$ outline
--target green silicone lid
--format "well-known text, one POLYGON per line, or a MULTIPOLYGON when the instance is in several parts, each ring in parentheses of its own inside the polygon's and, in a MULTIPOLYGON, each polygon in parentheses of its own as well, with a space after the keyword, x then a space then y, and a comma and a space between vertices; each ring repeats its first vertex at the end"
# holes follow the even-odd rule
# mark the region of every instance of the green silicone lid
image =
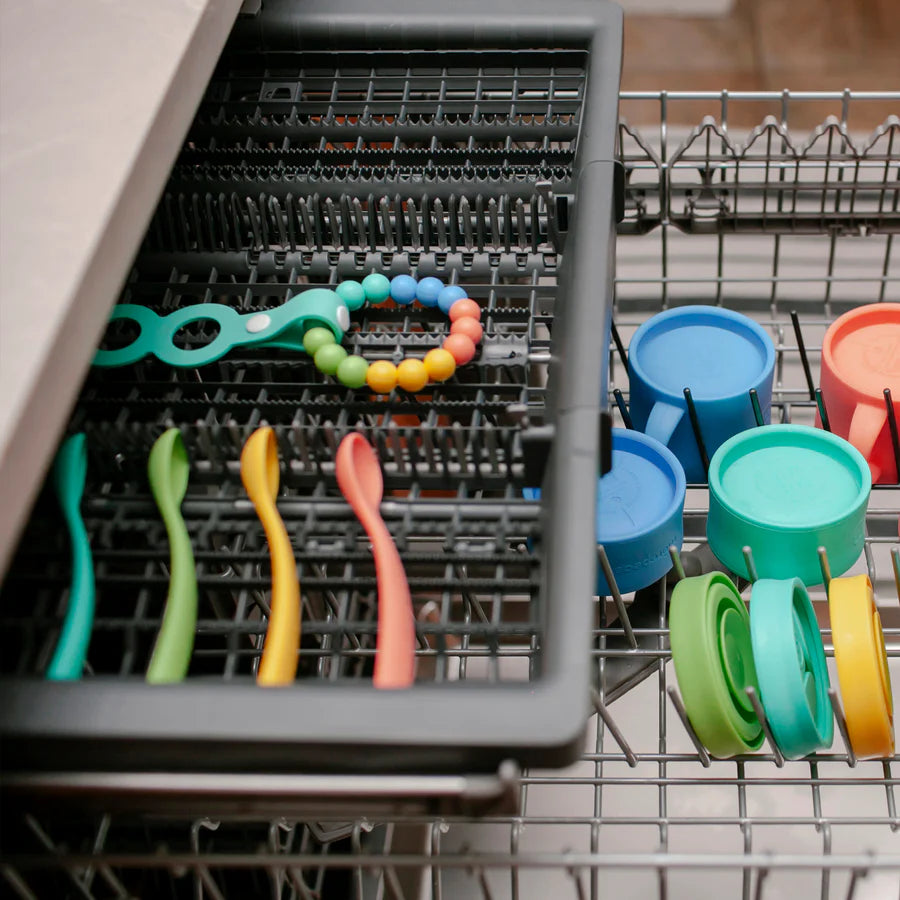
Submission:
POLYGON ((748 612, 735 586, 725 574, 714 572, 706 575, 683 579, 674 587, 669 612, 670 641, 677 680, 688 717, 698 737, 714 756, 725 758, 758 749, 763 741, 762 728, 746 693, 746 687, 759 688, 753 659, 748 612))

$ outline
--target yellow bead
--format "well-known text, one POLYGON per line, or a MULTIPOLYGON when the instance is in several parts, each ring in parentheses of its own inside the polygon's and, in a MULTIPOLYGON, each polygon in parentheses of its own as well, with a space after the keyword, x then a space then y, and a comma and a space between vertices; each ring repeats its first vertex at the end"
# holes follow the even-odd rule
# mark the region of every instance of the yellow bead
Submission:
POLYGON ((456 368, 456 362, 452 354, 446 350, 440 348, 431 350, 424 356, 424 364, 429 376, 432 381, 444 381, 452 376, 456 368))
POLYGON ((377 393, 382 394, 389 394, 397 384, 398 378, 398 371, 396 366, 392 363, 386 360, 380 360, 371 363, 368 368, 366 375, 366 381, 370 388, 377 393))
POLYGON ((397 380, 400 387, 406 391, 413 393, 420 390, 428 383, 429 375, 425 364, 420 359, 410 358, 402 361, 397 368, 397 380))

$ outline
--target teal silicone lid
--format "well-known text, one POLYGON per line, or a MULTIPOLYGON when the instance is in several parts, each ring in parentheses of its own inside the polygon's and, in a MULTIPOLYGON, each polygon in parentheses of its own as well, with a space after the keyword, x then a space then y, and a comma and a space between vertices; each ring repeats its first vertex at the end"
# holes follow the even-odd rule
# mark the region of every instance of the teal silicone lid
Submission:
POLYGON ((805 587, 799 579, 762 579, 753 584, 750 607, 750 630, 761 701, 777 744, 787 758, 800 758, 818 749, 830 747, 833 737, 833 717, 828 694, 830 684, 824 649, 814 610, 805 587))
POLYGON ((746 579, 750 577, 742 551, 744 546, 750 546, 759 578, 788 578, 797 576, 807 585, 822 583, 817 553, 818 546, 825 546, 834 576, 849 570, 863 550, 866 507, 871 487, 871 474, 864 458, 849 442, 819 429, 794 425, 774 425, 750 429, 726 441, 714 455, 709 468, 710 501, 707 534, 711 549, 723 564, 746 579))

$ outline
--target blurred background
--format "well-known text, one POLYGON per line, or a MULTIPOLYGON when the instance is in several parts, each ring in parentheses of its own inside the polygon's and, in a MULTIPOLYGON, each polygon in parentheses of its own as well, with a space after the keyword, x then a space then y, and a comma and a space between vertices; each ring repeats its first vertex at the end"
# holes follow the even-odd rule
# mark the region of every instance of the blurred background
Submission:
MULTIPOLYGON (((899 0, 618 0, 626 12, 622 90, 715 91, 779 91, 872 90, 885 91, 900 88, 900 59, 896 30, 899 0)), ((848 122, 851 130, 870 131, 890 114, 900 114, 895 102, 858 103, 851 112, 866 119, 848 122)), ((827 114, 840 115, 833 103, 792 105, 792 128, 815 128, 827 114)), ((694 125, 707 113, 718 115, 719 105, 680 101, 670 109, 669 121, 694 125)), ((741 127, 753 127, 767 114, 779 114, 770 104, 740 104, 731 111, 729 123, 741 127)), ((624 112, 633 123, 658 121, 658 104, 630 105, 624 112)))

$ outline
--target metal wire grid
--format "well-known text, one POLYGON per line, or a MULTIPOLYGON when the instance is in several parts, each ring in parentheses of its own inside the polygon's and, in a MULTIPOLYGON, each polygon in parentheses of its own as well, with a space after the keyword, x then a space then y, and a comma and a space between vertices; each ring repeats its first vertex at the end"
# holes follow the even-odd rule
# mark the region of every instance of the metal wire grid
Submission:
MULTIPOLYGON (((516 679, 532 675, 545 617, 539 602, 540 556, 526 551, 537 530, 538 505, 521 500, 526 461, 522 424, 541 421, 556 280, 532 272, 531 283, 505 285, 495 271, 491 282, 470 286, 471 294, 486 297, 481 362, 449 383, 425 388, 420 397, 371 398, 324 382, 307 359, 288 360, 264 351, 237 353, 203 370, 174 371, 156 362, 90 375, 72 423, 86 432, 91 453, 85 514, 96 562, 97 608, 88 666, 93 674, 139 675, 145 670, 164 608, 168 579, 167 539, 145 484, 146 457, 156 437, 173 423, 180 426, 193 461, 190 492, 183 507, 196 556, 202 602, 191 675, 231 678, 254 675, 268 614, 268 556, 264 534, 240 486, 239 461, 242 444, 262 421, 274 426, 284 464, 280 507, 296 550, 306 617, 299 675, 326 679, 370 676, 375 634, 375 578, 366 538, 336 488, 333 459, 339 441, 349 430, 363 430, 380 454, 388 500, 382 508, 404 558, 419 617, 420 677, 443 680, 467 677, 469 656, 493 656, 494 663, 474 677, 496 682, 507 673, 496 664, 504 654, 525 654, 532 662, 516 679), (525 640, 526 650, 507 646, 525 640)), ((64 614, 67 579, 65 538, 50 497, 33 517, 2 590, 2 671, 23 675, 43 672, 64 614), (25 592, 37 600, 25 609, 13 599, 25 592)), ((123 299, 152 304, 161 312, 213 298, 247 313, 279 301, 309 277, 292 271, 261 279, 253 267, 239 283, 203 269, 204 282, 188 270, 170 270, 167 281, 153 272, 131 279, 123 299)), ((445 316, 424 311, 373 310, 360 321, 350 340, 371 359, 439 345, 449 325, 445 316)), ((193 344, 212 339, 203 324, 178 339, 193 344)))
POLYGON ((900 162, 900 110, 896 93, 847 92, 749 93, 623 92, 618 137, 627 178, 629 205, 619 233, 644 233, 666 223, 686 232, 723 235, 740 233, 862 235, 872 232, 892 234, 900 230, 900 162), (737 105, 757 109, 761 123, 756 127, 739 135, 729 125, 729 111, 737 105), (810 133, 791 131, 799 106, 812 106, 822 112, 822 124, 810 133), (673 129, 672 122, 685 122, 678 109, 685 106, 707 113, 693 130, 673 129), (660 119, 659 131, 628 125, 631 112, 641 117, 650 113, 660 119))
MULTIPOLYGON (((345 54, 338 69, 333 54, 228 57, 209 87, 168 190, 162 198, 121 301, 146 305, 163 315, 183 306, 217 301, 246 314, 279 305, 307 285, 330 285, 378 267, 461 282, 483 304, 485 333, 478 364, 464 368, 450 383, 426 387, 417 397, 371 398, 325 382, 308 359, 259 350, 238 352, 202 370, 175 371, 152 360, 114 372, 93 371, 84 389, 71 426, 86 431, 91 454, 87 512, 97 563, 98 605, 89 663, 94 674, 141 674, 162 614, 168 573, 166 541, 146 489, 144 467, 151 444, 166 426, 180 425, 192 460, 191 492, 185 505, 204 592, 192 675, 252 676, 266 624, 268 568, 265 540, 240 487, 239 455, 246 438, 263 422, 274 426, 284 462, 282 510, 296 548, 309 624, 304 630, 300 675, 328 679, 369 675, 374 642, 374 578, 366 541, 336 491, 333 457, 340 439, 351 429, 363 430, 377 449, 396 510, 387 516, 418 597, 420 676, 441 680, 467 677, 469 656, 492 656, 495 662, 475 677, 499 681, 503 654, 524 654, 530 663, 516 678, 533 675, 545 615, 539 605, 540 556, 526 551, 537 527, 538 506, 520 499, 528 460, 522 428, 542 422, 557 274, 558 212, 550 195, 537 196, 533 174, 538 154, 571 153, 583 96, 584 53, 345 54), (355 198, 343 183, 332 196, 284 194, 284 156, 315 152, 318 159, 358 163, 396 151, 408 181, 446 180, 438 137, 490 124, 491 144, 470 140, 467 149, 498 167, 475 197, 355 198), (235 158, 257 199, 234 187, 226 197, 215 186, 232 178, 235 158), (186 195, 175 190, 186 167, 202 180, 203 192, 186 195), (503 169, 510 153, 530 162, 528 180, 503 169), (358 141, 343 146, 330 131, 352 123, 358 141), (277 172, 248 163, 247 156, 278 156, 277 172), (122 593, 138 597, 132 614, 122 614, 122 593), (409 164, 412 152, 426 162, 424 175, 409 164), (280 137, 277 149, 260 138, 260 131, 280 137), (520 184, 528 200, 507 193, 520 184), (384 144, 385 126, 398 136, 384 144), (365 139, 371 126, 380 140, 365 139)), ((64 547, 51 509, 25 538, 3 590, 4 672, 42 672, 65 608, 64 547), (37 606, 23 611, 11 598, 38 589, 37 606)), ((445 315, 418 309, 367 309, 347 337, 353 351, 394 360, 439 346, 449 326, 445 315)), ((186 327, 174 338, 180 346, 199 346, 215 337, 208 319, 186 327)), ((111 347, 133 338, 129 323, 110 327, 103 344, 111 347)))
POLYGON ((147 237, 147 248, 253 249, 366 251, 410 249, 415 253, 498 250, 539 253, 547 240, 559 250, 555 210, 542 237, 538 209, 558 194, 569 194, 585 82, 585 53, 559 50, 519 52, 344 53, 336 67, 334 54, 228 54, 207 91, 147 237))
MULTIPOLYGON (((108 840, 118 826, 115 820, 94 821, 89 836, 55 822, 54 857, 82 896, 91 896, 96 873, 109 871, 113 879, 146 878, 163 869, 171 895, 231 896, 234 872, 263 876, 273 897, 314 896, 324 872, 349 869, 349 896, 418 896, 413 871, 423 872, 422 895, 432 896, 703 896, 712 890, 745 897, 816 896, 897 896, 898 855, 897 759, 855 764, 841 743, 806 760, 783 763, 771 750, 730 761, 709 760, 693 743, 667 693, 665 591, 661 584, 654 598, 635 598, 629 612, 637 648, 629 647, 613 611, 597 606, 595 715, 582 761, 563 773, 526 773, 517 813, 478 820, 394 815, 376 843, 368 845, 358 824, 348 853, 325 858, 308 844, 284 850, 259 843, 228 847, 198 844, 178 853, 160 849, 171 840, 171 822, 133 842, 108 840), (610 691, 629 678, 627 698, 610 706, 610 691), (415 835, 415 842, 394 840, 402 832, 415 835), (631 668, 616 672, 623 659, 631 668)), ((722 303, 752 313, 771 329, 778 353, 774 407, 776 420, 810 422, 814 412, 787 313, 797 307, 814 371, 823 329, 844 307, 874 299, 897 299, 900 286, 890 235, 851 240, 833 232, 822 237, 764 236, 750 245, 747 237, 683 235, 677 222, 667 220, 640 241, 620 240, 616 319, 623 338, 652 310, 688 299, 722 303)), ((900 489, 886 486, 873 492, 862 570, 869 570, 878 593, 895 683, 900 633, 888 552, 895 541, 900 489)), ((706 501, 704 488, 690 490, 685 519, 688 566, 702 563, 706 501)), ((13 887, 31 870, 5 868, 4 876, 13 887)), ((175 824, 183 842, 200 825, 175 824)), ((827 621, 820 591, 816 599, 828 645, 827 621)), ((612 389, 622 378, 611 356, 612 389)), ((135 888, 121 885, 108 892, 122 897, 135 888)), ((685 99, 721 99, 719 95, 684 95, 685 99)), ((815 97, 846 103, 846 95, 815 97)))

